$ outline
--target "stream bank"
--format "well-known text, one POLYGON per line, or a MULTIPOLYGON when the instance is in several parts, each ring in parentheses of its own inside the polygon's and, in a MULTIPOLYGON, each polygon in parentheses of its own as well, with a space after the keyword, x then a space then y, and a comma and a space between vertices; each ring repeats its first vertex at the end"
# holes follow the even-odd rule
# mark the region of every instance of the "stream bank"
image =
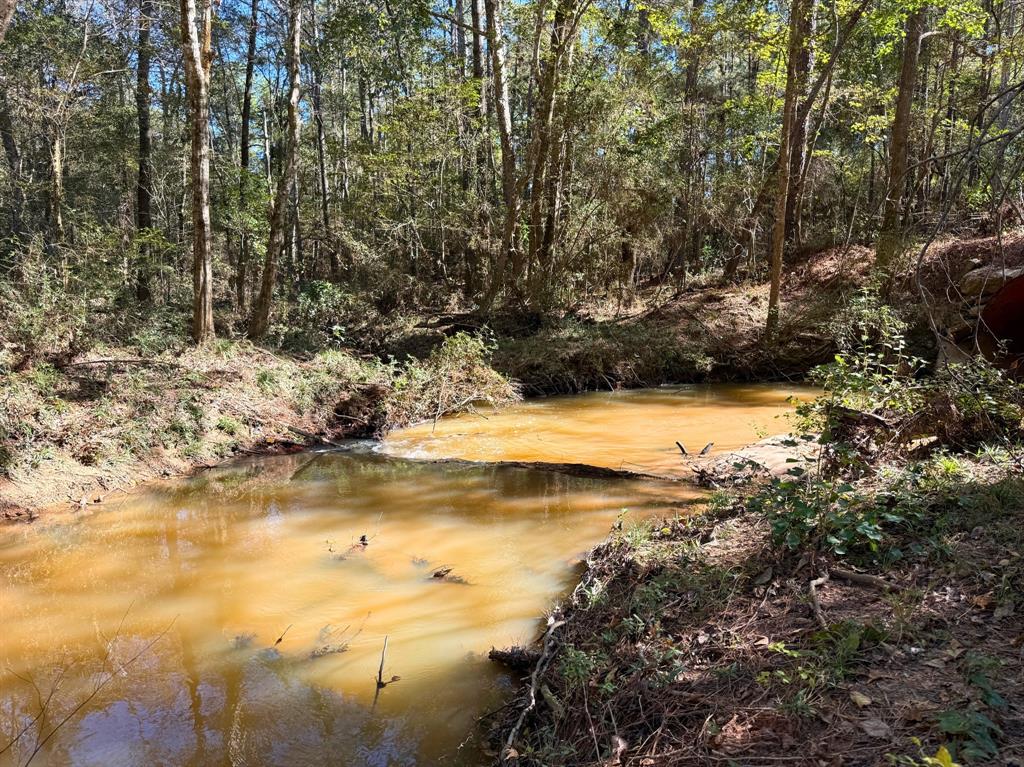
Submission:
MULTIPOLYGON (((297 335, 323 341, 337 322, 350 329, 349 348, 270 349, 223 339, 198 350, 185 339, 183 316, 139 316, 129 328, 108 328, 108 315, 80 316, 55 306, 52 315, 20 318, 11 306, 0 312, 0 516, 25 520, 53 503, 87 504, 155 477, 180 475, 240 455, 277 453, 350 436, 379 436, 390 429, 472 407, 473 398, 499 403, 517 400, 519 394, 542 395, 652 386, 668 383, 802 380, 811 368, 832 358, 848 329, 858 290, 871 283, 872 250, 855 245, 796 255, 787 265, 781 327, 775 344, 764 345, 762 334, 768 286, 760 282, 736 284, 704 275, 646 286, 627 301, 599 297, 559 313, 499 310, 487 317, 432 309, 395 315, 364 307, 353 317, 293 318, 314 324, 297 335)), ((893 301, 908 308, 908 349, 928 360, 962 333, 965 321, 977 316, 979 295, 948 290, 950 283, 995 263, 1009 269, 1024 265, 1024 235, 955 240, 935 244, 922 264, 921 285, 938 300, 931 319, 921 306, 915 272, 908 267, 897 282, 893 301)))
POLYGON ((782 472, 746 472, 746 460, 711 463, 703 478, 725 487, 733 477, 739 485, 714 495, 704 514, 614 530, 588 557, 586 573, 567 601, 551 612, 519 699, 492 722, 491 751, 501 765, 770 765, 781 761, 803 765, 1020 765, 1024 735, 1024 621, 1020 596, 1024 591, 1024 387, 983 359, 951 364, 925 374, 922 362, 904 353, 903 323, 867 305, 852 337, 832 364, 813 372, 826 394, 798 408, 797 433, 818 432, 816 450, 787 458, 782 472))
POLYGON ((998 514, 959 515, 953 504, 937 514, 935 529, 945 546, 941 556, 884 567, 851 567, 836 558, 779 548, 766 518, 740 504, 721 505, 704 515, 614 533, 588 556, 586 573, 568 601, 553 612, 550 633, 537 647, 544 654, 524 674, 525 693, 493 723, 491 748, 497 763, 521 765, 771 765, 781 761, 803 765, 941 764, 944 752, 963 764, 1019 765, 1024 737, 1024 663, 1021 656, 1024 622, 1012 593, 1022 585, 1024 562, 1020 560, 1024 489, 1020 476, 995 478, 989 465, 987 483, 971 488, 973 502, 998 514))

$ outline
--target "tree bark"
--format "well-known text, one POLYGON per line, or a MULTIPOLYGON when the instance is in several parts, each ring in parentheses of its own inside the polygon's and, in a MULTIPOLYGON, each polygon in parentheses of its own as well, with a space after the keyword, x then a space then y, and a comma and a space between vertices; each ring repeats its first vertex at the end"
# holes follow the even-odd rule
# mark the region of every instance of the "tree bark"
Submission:
MULTIPOLYGON (((26 200, 24 186, 21 155, 14 132, 13 121, 6 91, 0 89, 0 138, 2 142, 9 169, 12 192, 10 219, 11 231, 22 245, 27 240, 28 234, 24 221, 26 200)), ((13 262, 6 266, 14 266, 13 262)))
POLYGON ((0 0, 0 43, 2 43, 5 37, 7 31, 13 18, 16 7, 16 0, 0 0))
POLYGON ((260 290, 254 306, 248 329, 249 338, 255 340, 262 338, 269 329, 277 266, 285 251, 288 226, 288 213, 295 182, 300 134, 299 102, 301 93, 300 58, 301 20, 300 0, 289 0, 289 40, 287 52, 287 64, 290 83, 288 107, 288 129, 277 188, 271 213, 270 230, 260 290))
MULTIPOLYGON (((799 248, 803 241, 802 222, 800 216, 801 204, 808 160, 808 143, 811 118, 811 109, 803 110, 794 123, 793 130, 786 218, 786 239, 799 248)), ((807 42, 813 39, 815 28, 816 4, 815 0, 810 0, 800 16, 801 36, 805 43, 801 48, 796 65, 797 88, 802 100, 806 100, 810 73, 814 66, 813 47, 807 42)))
POLYGON ((550 253, 557 217, 549 215, 556 204, 562 180, 564 142, 566 130, 564 122, 565 103, 560 87, 564 73, 572 64, 578 20, 588 2, 576 0, 559 0, 555 8, 548 50, 539 71, 538 104, 533 123, 533 133, 526 171, 530 182, 530 217, 528 263, 532 276, 530 287, 531 298, 537 298, 551 275, 550 253))
POLYGON ((210 0, 182 0, 181 13, 183 49, 189 110, 189 123, 191 144, 190 163, 192 195, 193 251, 193 311, 192 334, 195 343, 203 343, 214 338, 212 278, 212 231, 210 211, 210 152, 209 87, 212 52, 211 47, 212 7, 210 0))
POLYGON ((888 272, 894 259, 902 249, 904 242, 902 227, 904 208, 909 141, 914 91, 916 87, 918 62, 927 9, 922 8, 913 12, 906 21, 906 31, 895 113, 890 142, 890 159, 887 186, 880 231, 876 248, 876 269, 888 272))
POLYGON ((150 42, 150 28, 154 11, 154 0, 139 0, 136 100, 138 133, 138 174, 136 192, 136 224, 137 234, 144 238, 139 242, 136 275, 136 299, 143 303, 148 303, 153 299, 149 282, 152 266, 151 262, 152 254, 147 238, 153 226, 152 211, 152 171, 150 118, 152 95, 150 83, 150 66, 152 50, 150 42))
POLYGON ((495 114, 498 126, 501 152, 502 192, 505 211, 501 245, 488 289, 482 303, 482 309, 489 310, 503 287, 507 265, 514 255, 516 228, 520 210, 515 151, 513 143, 512 124, 508 82, 506 75, 506 53, 504 44, 501 0, 484 0, 492 70, 495 114))
POLYGON ((782 118, 774 219, 771 242, 770 261, 771 280, 766 328, 766 337, 772 339, 778 331, 783 252, 785 244, 786 224, 793 132, 797 118, 798 64, 804 45, 804 15, 808 11, 809 0, 793 0, 791 10, 786 83, 782 118))
MULTIPOLYGON (((259 20, 259 0, 252 0, 251 6, 247 44, 245 77, 240 122, 239 173, 239 185, 238 196, 239 210, 244 216, 247 205, 251 141, 250 135, 252 100, 252 91, 259 20)), ((235 286, 235 302, 239 311, 244 311, 246 304, 246 289, 248 265, 251 259, 251 240, 247 225, 243 225, 240 232, 239 253, 236 261, 235 286)))
POLYGON ((312 6, 310 20, 313 39, 313 55, 311 65, 312 112, 316 129, 317 163, 321 220, 323 228, 320 240, 326 248, 329 259, 331 276, 335 281, 339 278, 341 270, 337 249, 332 234, 332 225, 330 213, 330 186, 327 174, 326 145, 326 133, 322 102, 322 66, 314 2, 312 6))

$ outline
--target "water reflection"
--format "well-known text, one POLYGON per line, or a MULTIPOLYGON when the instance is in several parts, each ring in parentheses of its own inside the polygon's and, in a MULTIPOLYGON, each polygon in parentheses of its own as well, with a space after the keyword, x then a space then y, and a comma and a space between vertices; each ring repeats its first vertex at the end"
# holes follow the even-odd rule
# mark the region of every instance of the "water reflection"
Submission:
POLYGON ((367 453, 269 458, 207 473, 191 481, 159 484, 147 493, 96 511, 0 531, 0 665, 0 746, 24 728, 27 732, 0 759, 0 764, 25 764, 41 741, 84 700, 89 701, 41 746, 31 763, 87 765, 156 764, 305 765, 475 764, 481 758, 473 742, 459 749, 480 714, 513 683, 482 658, 489 647, 531 639, 538 615, 574 578, 573 563, 605 533, 621 509, 662 510, 686 496, 678 486, 598 481, 517 469, 416 464, 367 453), (385 676, 398 675, 371 711, 383 636, 390 636, 385 676), (442 567, 453 568, 449 578, 432 577, 442 567), (335 641, 344 652, 321 651, 335 641), (44 717, 31 723, 49 696, 44 717))
MULTIPOLYGON (((514 681, 483 659, 489 647, 527 642, 537 631, 537 616, 575 580, 580 557, 603 537, 625 507, 635 514, 675 513, 698 495, 681 483, 606 481, 512 468, 408 462, 365 450, 258 459, 182 481, 155 484, 144 493, 28 526, 0 528, 0 750, 0 765, 344 765, 481 764, 478 743, 465 742, 480 714, 499 704, 514 681), (385 636, 389 637, 384 677, 399 676, 374 705, 375 679, 385 636)), ((446 422, 395 436, 388 450, 449 454, 463 448, 473 456, 529 460, 574 460, 607 465, 631 455, 640 463, 666 463, 675 438, 695 442, 714 425, 716 441, 745 440, 757 435, 750 421, 783 411, 785 391, 749 388, 687 395, 660 390, 643 395, 579 397, 524 404, 515 415, 446 422)))

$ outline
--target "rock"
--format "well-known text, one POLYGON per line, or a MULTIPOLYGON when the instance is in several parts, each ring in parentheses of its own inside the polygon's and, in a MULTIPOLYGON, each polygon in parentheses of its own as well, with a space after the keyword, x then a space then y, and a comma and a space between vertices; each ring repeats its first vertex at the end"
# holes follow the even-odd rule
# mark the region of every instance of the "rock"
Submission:
POLYGON ((967 299, 977 298, 993 294, 1009 281, 1018 277, 1024 275, 1024 267, 1004 269, 1001 265, 989 265, 974 269, 966 273, 959 281, 959 289, 967 299))

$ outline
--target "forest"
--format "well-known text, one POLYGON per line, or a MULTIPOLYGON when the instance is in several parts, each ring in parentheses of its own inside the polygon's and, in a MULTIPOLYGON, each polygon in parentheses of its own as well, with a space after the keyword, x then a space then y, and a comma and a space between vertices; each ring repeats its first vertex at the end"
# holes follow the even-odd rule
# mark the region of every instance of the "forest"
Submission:
POLYGON ((268 764, 581 765, 1020 765, 1024 750, 1024 130, 1024 2, 1010 0, 0 0, 0 624, 0 765, 268 764))

